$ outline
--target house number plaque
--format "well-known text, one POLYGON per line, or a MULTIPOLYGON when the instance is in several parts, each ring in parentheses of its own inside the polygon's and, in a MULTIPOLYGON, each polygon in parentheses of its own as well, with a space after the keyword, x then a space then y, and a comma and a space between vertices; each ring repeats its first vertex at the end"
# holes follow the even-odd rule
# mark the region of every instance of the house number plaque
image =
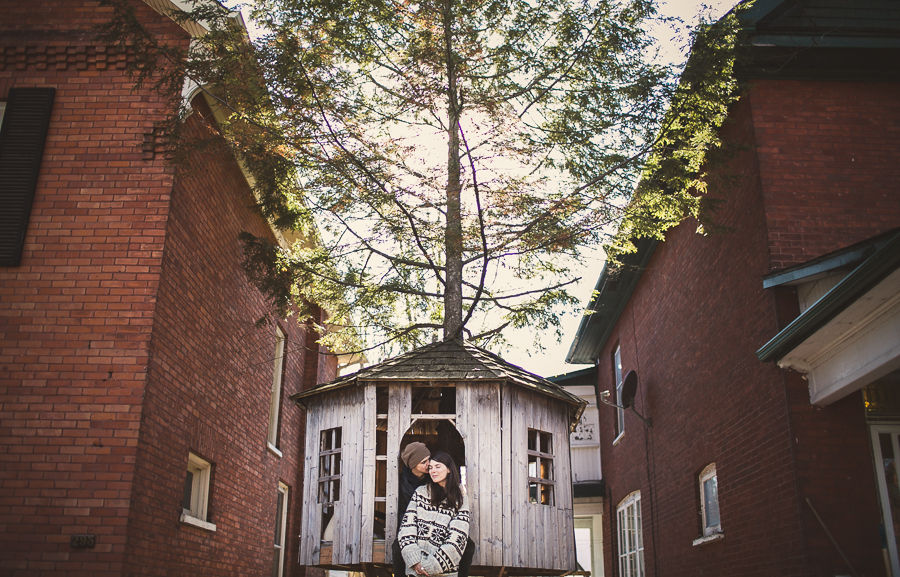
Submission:
POLYGON ((94 548, 96 544, 96 535, 71 535, 70 545, 74 548, 79 549, 83 549, 94 548))

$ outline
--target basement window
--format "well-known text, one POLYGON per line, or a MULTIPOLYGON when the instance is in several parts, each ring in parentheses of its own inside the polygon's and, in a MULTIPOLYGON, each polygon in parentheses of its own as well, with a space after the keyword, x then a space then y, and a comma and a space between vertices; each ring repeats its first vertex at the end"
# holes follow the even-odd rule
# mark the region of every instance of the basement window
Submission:
POLYGON ((705 468, 699 475, 700 502, 702 526, 702 536, 694 541, 694 546, 720 539, 724 537, 721 526, 718 496, 716 464, 712 463, 705 468))
POLYGON ((216 531, 216 526, 208 520, 208 508, 212 467, 211 463, 191 452, 189 455, 183 493, 181 522, 211 531, 216 531))

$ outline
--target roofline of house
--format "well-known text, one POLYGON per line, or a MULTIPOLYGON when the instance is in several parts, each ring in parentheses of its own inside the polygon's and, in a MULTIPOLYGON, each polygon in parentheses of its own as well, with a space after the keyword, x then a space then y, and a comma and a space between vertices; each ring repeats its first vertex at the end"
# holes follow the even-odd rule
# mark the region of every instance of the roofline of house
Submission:
MULTIPOLYGON (((604 266, 586 310, 591 312, 582 318, 565 360, 573 364, 594 363, 628 302, 642 275, 643 269, 660 241, 653 240, 637 249, 641 264, 632 270, 623 269, 616 278, 608 266, 604 266), (610 279, 621 281, 611 286, 610 279)), ((806 39, 815 37, 815 30, 804 31, 792 29, 768 29, 767 24, 775 20, 793 5, 792 0, 758 0, 741 2, 750 6, 736 13, 743 30, 748 36, 746 41, 755 56, 764 60, 779 51, 795 51, 796 47, 805 45, 806 39)), ((834 71, 823 70, 816 67, 791 69, 781 66, 775 74, 749 64, 740 71, 744 76, 756 78, 780 76, 796 78, 819 77, 834 79, 896 80, 900 75, 896 72, 883 73, 871 68, 834 71)), ((853 30, 844 35, 831 46, 825 46, 819 41, 812 42, 818 51, 828 55, 847 50, 869 52, 887 49, 891 54, 900 53, 900 38, 895 29, 889 39, 886 33, 861 30, 853 30)))
POLYGON ((609 264, 605 264, 594 290, 593 294, 566 357, 565 362, 573 364, 594 364, 598 357, 600 350, 605 343, 622 313, 645 268, 660 241, 653 238, 643 238, 634 242, 637 250, 621 257, 621 265, 612 270, 609 264))
POLYGON ((837 270, 853 268, 885 246, 900 233, 900 227, 877 236, 869 238, 844 248, 800 264, 773 272, 763 277, 763 288, 767 289, 779 286, 794 285, 809 282, 825 276, 837 270))

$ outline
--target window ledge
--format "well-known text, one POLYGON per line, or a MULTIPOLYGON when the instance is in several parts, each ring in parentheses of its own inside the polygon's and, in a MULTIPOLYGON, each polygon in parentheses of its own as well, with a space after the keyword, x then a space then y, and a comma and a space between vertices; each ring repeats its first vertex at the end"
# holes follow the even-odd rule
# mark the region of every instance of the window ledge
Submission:
POLYGON ((281 451, 271 443, 267 441, 267 449, 278 457, 281 458, 283 455, 281 451))
POLYGON ((723 539, 725 538, 724 532, 717 532, 695 539, 692 543, 693 546, 697 546, 712 542, 723 539))
POLYGON ((202 529, 207 530, 212 532, 216 532, 216 525, 212 523, 191 516, 186 513, 182 513, 180 520, 182 523, 198 527, 202 529))
POLYGON ((622 432, 618 434, 612 443, 613 446, 617 445, 624 436, 625 432, 623 430, 622 432))

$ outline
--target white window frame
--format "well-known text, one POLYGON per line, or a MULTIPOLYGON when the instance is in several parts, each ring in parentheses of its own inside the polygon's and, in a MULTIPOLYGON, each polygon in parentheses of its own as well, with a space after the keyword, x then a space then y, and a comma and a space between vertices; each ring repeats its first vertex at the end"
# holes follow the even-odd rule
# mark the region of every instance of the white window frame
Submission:
MULTIPOLYGON (((616 404, 621 407, 622 406, 622 392, 624 383, 621 358, 621 348, 617 345, 615 350, 613 359, 615 375, 616 399, 616 404)), ((617 428, 616 433, 616 437, 613 442, 614 445, 621 439, 625 431, 625 423, 624 418, 625 414, 624 409, 616 408, 616 422, 617 428)))
POLYGON ((268 423, 267 445, 268 449, 280 457, 282 455, 277 446, 281 396, 283 379, 283 369, 285 350, 285 344, 286 340, 284 332, 276 325, 276 339, 274 355, 274 365, 270 399, 269 424, 268 423))
POLYGON ((694 545, 698 545, 723 538, 724 536, 721 526, 721 511, 719 508, 718 491, 717 489, 715 498, 717 507, 719 510, 719 523, 710 524, 708 520, 708 504, 706 500, 705 484, 715 478, 717 486, 717 472, 715 463, 710 463, 700 474, 698 478, 699 484, 701 513, 702 533, 701 537, 693 542, 694 545))
POLYGON ((216 531, 216 525, 208 521, 208 507, 212 464, 207 461, 190 451, 186 471, 186 473, 193 473, 190 498, 190 508, 183 508, 180 522, 192 525, 211 531, 216 531))
POLYGON ((276 521, 274 544, 272 577, 283 577, 286 542, 288 500, 289 494, 289 486, 279 481, 277 497, 281 500, 281 507, 279 512, 276 500, 276 521))
POLYGON ((645 573, 644 560, 644 549, 642 532, 641 499, 640 491, 635 491, 624 498, 617 507, 618 535, 618 553, 619 573, 620 577, 644 577, 645 573))
POLYGON ((872 448, 877 470, 876 477, 880 500, 888 547, 888 555, 893 575, 900 575, 900 556, 898 552, 896 535, 894 529, 894 523, 889 494, 889 489, 885 477, 885 457, 882 452, 879 434, 890 434, 894 458, 893 463, 896 471, 897 457, 900 453, 900 442, 897 441, 900 434, 900 427, 894 424, 882 423, 877 423, 870 426, 872 448))

